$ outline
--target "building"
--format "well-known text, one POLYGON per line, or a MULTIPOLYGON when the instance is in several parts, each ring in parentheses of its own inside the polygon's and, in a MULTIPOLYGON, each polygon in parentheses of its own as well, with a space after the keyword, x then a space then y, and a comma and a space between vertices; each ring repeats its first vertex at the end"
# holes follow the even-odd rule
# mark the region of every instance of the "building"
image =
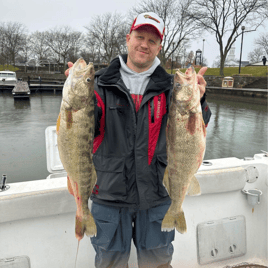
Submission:
MULTIPOLYGON (((239 60, 235 58, 235 44, 233 44, 226 58, 225 63, 225 67, 239 67, 239 60)), ((248 65, 249 63, 249 61, 242 61, 241 59, 241 67, 244 67, 248 65)))

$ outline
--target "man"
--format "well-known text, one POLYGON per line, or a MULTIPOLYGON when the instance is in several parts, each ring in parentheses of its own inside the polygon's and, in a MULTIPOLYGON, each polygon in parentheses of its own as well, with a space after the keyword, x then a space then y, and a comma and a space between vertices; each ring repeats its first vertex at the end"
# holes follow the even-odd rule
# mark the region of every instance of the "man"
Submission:
POLYGON ((263 56, 262 60, 263 62, 264 67, 266 64, 266 58, 267 57, 263 56))
MULTIPOLYGON (((93 159, 97 175, 97 181, 91 196, 92 202, 91 211, 97 225, 97 236, 90 239, 96 252, 95 265, 99 268, 127 268, 132 238, 137 249, 138 262, 139 268, 164 268, 171 267, 173 249, 174 231, 168 232, 161 232, 161 223, 171 203, 170 198, 162 182, 164 173, 167 163, 165 131, 173 85, 173 78, 160 66, 160 62, 157 56, 162 47, 161 43, 164 35, 164 22, 158 15, 152 12, 146 12, 137 16, 126 38, 128 54, 117 57, 111 62, 110 66, 96 73, 95 78, 95 93, 96 97, 95 112, 95 135, 93 151, 94 155, 93 159)), ((202 96, 205 91, 205 82, 202 76, 207 69, 202 68, 197 78, 202 96)))

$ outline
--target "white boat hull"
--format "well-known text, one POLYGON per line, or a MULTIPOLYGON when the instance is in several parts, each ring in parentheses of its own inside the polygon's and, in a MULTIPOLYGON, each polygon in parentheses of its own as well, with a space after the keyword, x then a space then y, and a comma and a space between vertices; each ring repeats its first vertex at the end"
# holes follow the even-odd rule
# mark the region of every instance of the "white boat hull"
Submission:
MULTIPOLYGON (((187 233, 182 235, 176 232, 174 244, 175 249, 172 262, 172 267, 190 267, 194 268, 201 267, 224 267, 246 262, 268 266, 268 209, 267 204, 268 190, 268 158, 263 154, 258 154, 251 160, 246 161, 235 158, 209 160, 213 166, 203 166, 199 169, 200 174, 213 171, 216 176, 200 175, 198 179, 204 191, 211 184, 216 185, 204 194, 193 197, 187 196, 183 205, 188 229, 187 233), (213 250, 223 242, 219 240, 223 237, 226 243, 233 238, 227 234, 220 234, 218 240, 213 242, 213 238, 209 237, 202 244, 208 247, 207 256, 211 255, 211 262, 206 264, 200 264, 200 254, 198 250, 197 229, 200 224, 211 222, 218 222, 227 218, 233 218, 241 216, 245 219, 246 241, 245 239, 246 254, 236 258, 231 252, 229 258, 218 262, 219 251, 216 256, 212 256, 217 251, 213 250), (242 189, 255 189, 256 188, 262 191, 260 203, 255 205, 253 211, 242 189), (241 175, 241 170, 233 171, 237 167, 256 167, 248 169, 243 178, 241 175), (224 186, 230 177, 232 173, 234 183, 229 189, 224 186), (225 173, 226 169, 231 169, 231 173, 225 173), (259 177, 254 181, 257 173, 259 177), (215 245, 208 245, 212 241, 215 245), (223 173, 227 174, 224 179, 223 173), (255 182, 246 182, 247 180, 255 182), (240 184, 245 179, 244 183, 240 184)), ((0 192, 0 260, 17 256, 28 256, 32 267, 42 268, 53 267, 74 268, 77 245, 77 241, 74 234, 75 215, 76 207, 74 199, 68 192, 66 177, 59 178, 9 184, 10 190, 0 192)), ((85 237, 81 240, 78 254, 77 267, 94 267, 95 254, 89 238, 85 237)), ((133 244, 128 268, 138 267, 135 249, 133 244)))

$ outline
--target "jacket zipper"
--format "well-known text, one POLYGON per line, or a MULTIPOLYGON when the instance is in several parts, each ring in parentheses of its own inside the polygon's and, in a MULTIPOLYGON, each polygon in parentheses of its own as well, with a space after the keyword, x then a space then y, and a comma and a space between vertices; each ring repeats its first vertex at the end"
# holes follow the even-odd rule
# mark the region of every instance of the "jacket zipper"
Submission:
MULTIPOLYGON (((123 88, 125 87, 119 84, 115 84, 109 85, 98 82, 98 85, 104 87, 115 87, 117 88, 126 95, 132 108, 133 119, 134 123, 134 142, 136 145, 136 141, 137 123, 137 114, 135 109, 134 102, 131 96, 128 92, 128 91, 123 88)), ((153 123, 154 119, 154 110, 153 97, 151 101, 150 100, 151 110, 151 119, 153 123)), ((136 169, 135 177, 137 173, 137 167, 136 162, 137 164, 136 151, 136 147, 134 144, 134 148, 135 166, 135 171, 136 169)), ((138 199, 136 200, 140 200, 137 177, 136 176, 136 180, 138 199)), ((171 90, 171 88, 168 88, 157 94, 158 95, 166 91, 167 90, 171 90)), ((136 204, 136 209, 138 209, 139 205, 140 204, 136 204)), ((141 109, 141 106, 140 107, 141 109)))
POLYGON ((151 114, 151 123, 154 123, 154 100, 153 98, 150 102, 151 114))

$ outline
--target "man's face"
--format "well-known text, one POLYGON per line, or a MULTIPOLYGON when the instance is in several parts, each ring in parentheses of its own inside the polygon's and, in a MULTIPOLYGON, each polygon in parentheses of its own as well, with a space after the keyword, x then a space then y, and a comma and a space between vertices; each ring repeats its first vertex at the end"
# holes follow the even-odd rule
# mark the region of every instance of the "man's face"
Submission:
POLYGON ((158 54, 162 47, 161 44, 161 40, 155 29, 151 26, 142 26, 126 36, 126 41, 128 49, 128 53, 127 66, 131 69, 137 72, 142 72, 148 70, 151 66, 155 58, 158 54))

